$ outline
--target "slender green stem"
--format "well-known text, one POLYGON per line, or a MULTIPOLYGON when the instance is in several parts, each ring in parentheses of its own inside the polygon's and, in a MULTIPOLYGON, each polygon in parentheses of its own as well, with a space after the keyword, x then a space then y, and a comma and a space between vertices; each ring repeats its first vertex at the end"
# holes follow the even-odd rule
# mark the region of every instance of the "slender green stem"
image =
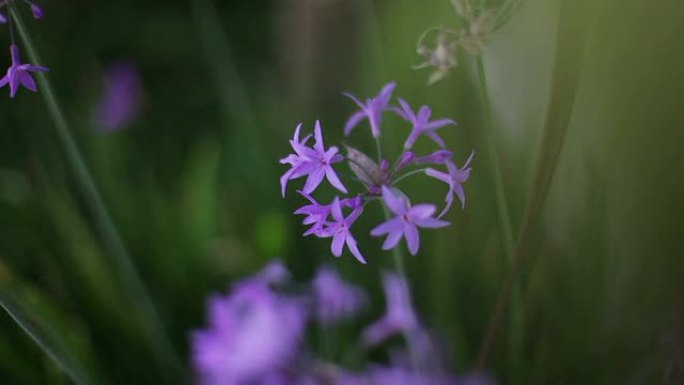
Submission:
MULTIPOLYGON (((480 54, 477 59, 479 91, 483 112, 484 128, 490 165, 492 170, 494 187, 499 215, 499 220, 508 269, 509 273, 512 268, 512 258, 514 246, 514 238, 513 227, 508 206, 499 165, 499 160, 495 137, 492 123, 491 106, 487 88, 487 83, 484 65, 484 60, 480 54)), ((509 362, 510 378, 518 377, 518 368, 520 367, 521 351, 523 340, 523 328, 522 299, 520 285, 516 282, 513 288, 513 296, 511 310, 508 321, 509 362)))
POLYGON ((393 185, 398 183, 404 179, 410 176, 420 173, 425 173, 426 168, 420 168, 422 169, 413 170, 404 174, 401 175, 395 179, 392 183, 393 185))
POLYGON ((498 333, 502 325, 506 309, 511 301, 518 273, 522 270, 524 258, 528 253, 533 227, 539 219, 552 181, 575 104, 575 100, 583 64, 585 39, 590 1, 586 0, 561 1, 561 5, 555 57, 551 81, 551 86, 541 142, 535 161, 535 169, 513 254, 511 268, 501 288, 474 367, 474 371, 483 370, 494 349, 498 333))
POLYGON ((504 190, 503 182, 499 165, 499 161, 495 135, 494 134, 492 124, 490 99, 488 94, 486 77, 483 58, 480 54, 477 58, 477 65, 479 88, 479 93, 482 109, 484 125, 484 130, 487 147, 487 152, 492 173, 495 193, 496 197, 499 220, 506 256, 509 263, 514 245, 514 236, 510 212, 504 190))
MULTIPOLYGON (((42 73, 36 73, 38 82, 49 113, 55 125, 58 137, 66 156, 67 161, 75 175, 76 181, 84 196, 95 219, 100 233, 113 258, 114 266, 118 274, 122 277, 130 299, 145 322, 144 328, 154 353, 154 357, 162 372, 172 378, 183 372, 182 367, 169 338, 157 313, 153 303, 138 273, 124 244, 113 220, 106 207, 87 166, 80 152, 50 83, 46 75, 42 73)), ((43 63, 33 42, 18 12, 12 9, 12 16, 15 20, 18 33, 27 49, 29 59, 34 63, 43 63)))
POLYGON ((375 144, 376 146, 376 150, 377 156, 378 166, 381 164, 382 160, 382 152, 380 138, 378 137, 374 137, 375 144))

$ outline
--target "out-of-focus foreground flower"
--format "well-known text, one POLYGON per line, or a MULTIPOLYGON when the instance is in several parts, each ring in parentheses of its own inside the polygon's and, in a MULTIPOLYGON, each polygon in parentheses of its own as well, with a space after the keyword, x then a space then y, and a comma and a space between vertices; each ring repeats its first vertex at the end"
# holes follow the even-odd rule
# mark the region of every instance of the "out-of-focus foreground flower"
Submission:
POLYGON ((102 96, 95 109, 95 122, 97 127, 105 132, 112 132, 123 128, 133 122, 138 116, 140 112, 143 95, 142 87, 139 70, 134 62, 125 60, 116 62, 107 69, 104 78, 104 85, 102 96))
POLYGON ((421 323, 413 308, 405 280, 394 273, 385 273, 383 277, 387 306, 386 314, 365 329, 358 343, 350 343, 349 348, 361 346, 376 347, 392 335, 401 334, 423 359, 405 359, 414 356, 404 348, 394 349, 389 361, 381 363, 367 362, 362 370, 350 370, 337 363, 318 358, 315 350, 306 346, 304 336, 308 327, 316 327, 313 322, 321 322, 329 332, 334 323, 357 316, 367 303, 367 297, 363 290, 345 281, 330 267, 320 268, 307 291, 291 290, 298 285, 289 280, 289 275, 281 263, 275 262, 255 275, 235 284, 228 295, 213 295, 208 302, 208 325, 205 329, 193 332, 191 336, 192 358, 198 382, 203 385, 458 385, 488 385, 493 383, 485 377, 460 377, 452 375, 445 368, 429 364, 440 361, 440 353, 427 330, 421 323))

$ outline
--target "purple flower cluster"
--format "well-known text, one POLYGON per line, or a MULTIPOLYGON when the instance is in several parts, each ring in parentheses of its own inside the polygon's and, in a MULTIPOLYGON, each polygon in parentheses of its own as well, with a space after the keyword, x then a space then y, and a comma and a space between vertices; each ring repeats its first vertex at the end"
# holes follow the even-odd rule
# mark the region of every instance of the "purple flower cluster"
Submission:
MULTIPOLYGON (((5 0, 0 3, 0 9, 6 8, 8 12, 5 14, 0 13, 0 24, 8 24, 10 31, 10 38, 11 42, 10 47, 11 64, 7 71, 5 76, 0 79, 0 88, 8 86, 10 91, 10 97, 14 98, 21 86, 33 92, 37 92, 37 86, 31 74, 33 72, 47 72, 48 68, 38 65, 34 65, 21 62, 20 51, 14 40, 12 13, 12 7, 15 6, 14 0, 5 0)), ((30 1, 24 0, 30 7, 32 14, 35 19, 41 19, 44 15, 42 8, 30 1)))
POLYGON ((492 383, 484 377, 463 378, 450 375, 443 365, 436 365, 440 355, 437 346, 414 312, 406 282, 394 273, 386 273, 383 277, 387 306, 385 314, 363 330, 359 342, 349 347, 359 346, 363 349, 375 348, 392 336, 401 334, 417 354, 409 354, 404 347, 394 351, 388 363, 366 365, 364 370, 352 372, 333 362, 328 362, 316 357, 315 352, 305 346, 304 337, 308 327, 317 322, 327 328, 358 315, 368 303, 366 294, 358 287, 343 280, 333 268, 323 267, 318 271, 312 282, 304 292, 290 280, 289 274, 283 264, 275 262, 254 276, 236 283, 228 295, 213 295, 208 302, 208 326, 191 334, 191 342, 193 365, 199 383, 205 385, 320 385, 328 384, 358 385, 458 385, 462 384, 481 385, 492 383), (414 356, 418 359, 407 359, 414 356))
POLYGON ((386 236, 382 249, 396 248, 403 237, 411 255, 417 255, 420 246, 419 228, 440 228, 450 224, 442 219, 452 205, 455 194, 465 208, 465 194, 462 185, 469 178, 472 153, 461 169, 451 159, 453 155, 437 132, 442 127, 456 124, 453 120, 444 118, 431 120, 432 110, 427 106, 422 106, 416 111, 403 98, 398 98, 398 107, 390 104, 397 83, 391 82, 382 88, 379 94, 363 102, 349 93, 344 94, 358 106, 359 110, 353 113, 344 126, 344 133, 347 137, 362 121, 367 120, 378 149, 377 163, 369 156, 350 146, 346 146, 346 157, 337 146, 325 147, 321 123, 316 120, 313 135, 314 143, 310 147, 311 133, 301 138, 302 124, 298 124, 290 144, 294 152, 280 160, 281 164, 289 165, 289 169, 280 177, 281 193, 285 198, 288 184, 291 180, 306 177, 303 189, 298 191, 310 203, 294 211, 298 215, 304 215, 303 225, 310 226, 303 235, 314 235, 320 238, 332 238, 331 251, 338 258, 346 247, 359 262, 367 263, 350 228, 363 212, 367 203, 375 200, 380 201, 393 216, 370 231, 370 235, 377 237, 386 236), (406 194, 395 185, 405 178, 415 174, 424 174, 445 183, 448 187, 444 207, 437 217, 436 205, 424 203, 412 205, 406 194), (391 112, 410 124, 410 131, 401 152, 393 164, 382 156, 380 141, 382 133, 382 120, 384 112, 391 112), (325 179, 344 196, 337 196, 329 203, 320 203, 311 195, 325 179), (338 175, 335 166, 345 161, 354 175, 353 180, 362 186, 357 193, 350 193, 338 175), (426 137, 440 147, 431 154, 419 156, 412 149, 420 137, 426 137), (445 172, 424 165, 445 166, 445 172))

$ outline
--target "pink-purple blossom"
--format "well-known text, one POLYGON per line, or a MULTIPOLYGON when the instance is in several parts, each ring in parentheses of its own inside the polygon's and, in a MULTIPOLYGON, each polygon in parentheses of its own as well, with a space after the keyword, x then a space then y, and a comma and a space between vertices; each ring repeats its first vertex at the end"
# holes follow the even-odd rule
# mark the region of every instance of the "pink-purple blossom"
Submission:
POLYGON ((439 119, 432 121, 430 121, 432 110, 427 106, 422 106, 416 114, 407 102, 401 98, 398 98, 401 108, 397 110, 400 116, 412 124, 412 129, 407 139, 404 144, 404 148, 408 149, 412 148, 418 138, 421 134, 430 138, 441 147, 445 147, 445 144, 443 140, 436 132, 436 130, 447 125, 455 125, 456 123, 450 119, 439 119))
POLYGON ((284 198, 288 180, 300 178, 298 177, 308 176, 303 189, 304 194, 309 194, 315 190, 325 178, 334 187, 344 193, 348 192, 337 175, 332 165, 343 160, 338 148, 333 146, 326 150, 324 145, 321 126, 319 121, 315 122, 314 137, 315 141, 313 147, 306 146, 309 136, 300 141, 299 136, 301 124, 297 126, 294 137, 290 142, 295 154, 291 154, 280 160, 281 164, 288 164, 292 167, 281 178, 281 191, 284 198))
POLYGON ((361 263, 366 264, 366 260, 359 250, 357 242, 350 230, 353 224, 363 211, 362 207, 355 208, 347 217, 343 216, 342 207, 339 197, 335 197, 331 205, 331 214, 333 221, 326 223, 324 228, 318 232, 318 236, 324 238, 332 237, 331 250, 332 254, 337 257, 341 256, 345 245, 356 259, 361 263))
POLYGON ((432 217, 436 210, 435 206, 430 204, 420 204, 411 206, 407 199, 402 194, 394 192, 390 187, 383 186, 382 191, 383 200, 387 207, 395 216, 371 230, 371 235, 376 236, 388 235, 387 236, 383 245, 383 249, 387 250, 395 247, 403 237, 406 241, 409 251, 412 255, 416 255, 419 248, 419 235, 418 228, 438 228, 447 226, 450 223, 432 217))
POLYGON ((10 97, 15 98, 20 86, 22 86, 33 92, 37 92, 37 87, 35 82, 30 73, 33 72, 45 72, 49 70, 48 68, 42 66, 30 64, 22 64, 21 61, 19 49, 14 43, 10 47, 12 64, 8 69, 6 74, 0 81, 0 88, 9 85, 10 93, 10 97))
POLYGON ((447 184, 449 188, 445 199, 446 203, 445 207, 438 217, 442 217, 448 210, 452 206, 454 193, 458 197, 462 204, 462 207, 465 207, 466 199, 465 193, 462 184, 468 180, 471 171, 470 164, 474 155, 472 151, 463 167, 459 169, 454 163, 450 161, 446 163, 448 174, 432 168, 425 169, 425 173, 429 176, 433 177, 447 184))
POLYGON ((390 82, 384 86, 376 97, 367 99, 365 103, 360 101, 357 97, 347 92, 343 94, 355 102, 360 110, 351 115, 345 125, 344 129, 344 133, 347 137, 355 127, 364 119, 368 119, 372 135, 375 139, 381 135, 381 130, 382 116, 383 112, 390 110, 389 106, 389 102, 396 87, 396 82, 390 82))

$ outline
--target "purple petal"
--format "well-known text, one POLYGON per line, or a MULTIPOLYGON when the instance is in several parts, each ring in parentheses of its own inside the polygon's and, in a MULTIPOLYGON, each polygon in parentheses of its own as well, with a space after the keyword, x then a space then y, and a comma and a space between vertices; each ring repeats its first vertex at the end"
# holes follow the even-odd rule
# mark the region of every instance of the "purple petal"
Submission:
POLYGON ((404 119, 410 122, 415 122, 416 118, 415 115, 410 106, 404 99, 400 98, 398 98, 398 100, 402 108, 403 112, 401 115, 404 119))
POLYGON ((404 149, 408 150, 412 148, 419 136, 421 132, 420 130, 414 127, 410 133, 407 139, 404 144, 404 149))
POLYGON ((427 168, 425 171, 426 175, 430 176, 450 185, 452 182, 450 175, 432 168, 427 168))
POLYGON ((286 190, 287 184, 290 178, 294 171, 294 167, 283 174, 280 179, 282 197, 284 198, 286 194, 286 190))
POLYGON ((0 88, 4 87, 5 86, 9 83, 9 76, 7 75, 0 79, 0 88))
POLYGON ((462 186, 460 184, 456 184, 453 189, 456 194, 461 202, 462 204, 462 208, 466 207, 465 206, 466 200, 465 193, 462 186))
POLYGON ((447 213, 451 206, 453 202, 453 190, 450 189, 447 193, 445 200, 446 204, 444 208, 438 217, 440 218, 444 216, 447 213))
POLYGON ((309 194, 313 192, 320 184, 325 176, 325 168, 319 168, 310 173, 305 184, 304 189, 303 188, 304 193, 309 194))
POLYGON ((350 232, 347 232, 346 237, 346 243, 352 255, 354 255, 357 260, 363 264, 366 264, 366 261, 363 256, 360 252, 358 248, 357 243, 355 239, 351 234, 350 232))
POLYGON ((438 119, 428 123, 423 127, 428 130, 434 130, 442 127, 448 125, 457 125, 455 124, 457 123, 450 119, 438 119))
POLYGON ((33 92, 37 92, 37 87, 35 82, 31 76, 26 72, 23 72, 19 74, 18 75, 21 86, 22 85, 33 92))
POLYGON ((384 201, 387 206, 395 215, 399 216, 403 215, 406 211, 407 205, 403 197, 396 195, 389 187, 382 185, 382 194, 384 201))
POLYGON ((380 236, 394 232, 402 232, 402 220, 399 216, 394 218, 390 219, 377 226, 371 230, 370 234, 375 237, 380 236))
POLYGON ((366 107, 360 100, 350 93, 344 92, 343 95, 349 98, 355 102, 359 108, 360 108, 365 111, 366 107))
POLYGON ((435 213, 436 209, 434 205, 428 204, 417 204, 410 208, 407 216, 414 222, 427 218, 431 217, 435 213))
POLYGON ((327 179, 330 183, 333 186, 337 189, 344 193, 347 193, 347 190, 331 166, 329 166, 325 168, 325 174, 327 179))
POLYGON ((378 103, 382 105, 383 107, 386 106, 391 98, 392 94, 396 87, 396 82, 390 82, 384 86, 380 92, 380 93, 377 98, 378 99, 378 103))
POLYGON ((397 332, 396 326, 391 323, 386 317, 384 317, 377 321, 366 328, 364 330, 362 334, 362 340, 365 346, 373 346, 377 345, 382 342, 388 337, 393 334, 397 332))
POLYGON ((321 154, 325 152, 320 121, 316 120, 315 125, 314 133, 315 141, 313 148, 318 152, 321 154))
POLYGON ((393 231, 389 232, 383 244, 382 249, 384 250, 388 250, 394 248, 398 243, 401 239, 403 234, 401 228, 400 228, 395 231, 393 231))
POLYGON ((417 226, 424 228, 439 228, 447 226, 450 224, 449 222, 440 220, 435 218, 427 218, 414 222, 417 226))
POLYGON ((344 136, 348 136, 354 127, 358 125, 362 119, 366 118, 366 113, 363 111, 357 111, 349 118, 345 125, 344 130, 344 136))
POLYGON ((28 65, 27 70, 33 72, 48 72, 51 70, 48 68, 43 66, 35 65, 28 65))
POLYGON ((345 220, 344 219, 340 202, 339 197, 336 196, 333 201, 331 207, 331 211, 333 219, 338 222, 342 222, 345 220))
POLYGON ((340 257, 342 253, 343 248, 345 241, 345 234, 342 232, 337 232, 333 237, 331 248, 332 254, 337 257, 340 257))
POLYGON ((300 132, 302 125, 302 123, 298 123, 296 127, 293 139, 292 141, 296 143, 301 143, 299 140, 300 132))
POLYGON ((441 147, 445 147, 445 143, 440 136, 436 133, 432 131, 429 131, 425 132, 425 136, 426 135, 441 147))
POLYGON ((0 24, 4 24, 7 23, 7 18, 2 14, 0 14, 0 24))
POLYGON ((412 255, 416 255, 418 251, 419 247, 419 233, 417 227, 411 224, 405 224, 404 229, 404 235, 409 251, 412 255))
POLYGON ((417 120, 423 122, 427 122, 429 119, 431 115, 431 109, 427 106, 422 106, 419 110, 417 116, 417 120))

